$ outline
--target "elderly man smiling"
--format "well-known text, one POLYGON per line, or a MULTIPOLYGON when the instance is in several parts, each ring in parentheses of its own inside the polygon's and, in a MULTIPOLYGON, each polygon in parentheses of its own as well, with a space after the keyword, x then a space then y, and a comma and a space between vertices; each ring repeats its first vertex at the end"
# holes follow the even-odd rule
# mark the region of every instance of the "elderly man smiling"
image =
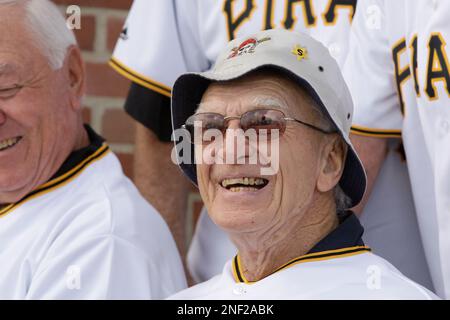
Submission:
MULTIPOLYGON (((194 152, 197 165, 184 162, 179 165, 192 181, 198 185, 203 200, 213 221, 227 232, 238 249, 238 254, 225 265, 223 273, 206 282, 176 294, 173 299, 364 299, 393 298, 430 299, 435 297, 432 293, 407 279, 389 263, 371 252, 361 239, 363 230, 357 218, 346 209, 359 203, 365 190, 365 173, 348 137, 353 111, 351 98, 337 65, 323 45, 308 36, 283 30, 268 30, 247 38, 234 40, 224 50, 211 70, 202 74, 185 74, 177 80, 173 89, 172 112, 174 129, 184 128, 194 135, 194 152), (279 157, 279 169, 269 176, 261 174, 264 165, 239 162, 238 149, 245 148, 242 158, 248 158, 253 145, 249 141, 243 146, 229 144, 228 135, 240 130, 244 133, 249 130, 261 134, 269 132, 267 141, 258 140, 257 148, 268 148, 269 144, 278 143, 278 152, 271 152, 270 158, 279 157), (225 133, 225 139, 218 136, 210 141, 205 134, 198 134, 198 129, 225 133), (236 162, 224 161, 208 162, 204 158, 225 159, 230 155, 236 162), (240 51, 243 44, 253 44, 240 51), (215 148, 204 148, 212 144, 215 148)), ((184 151, 182 144, 176 143, 177 153, 184 151)))
POLYGON ((0 299, 70 299, 163 298, 185 287, 184 273, 174 242, 165 223, 153 208, 147 204, 129 180, 124 176, 117 158, 99 136, 89 126, 83 126, 81 114, 81 99, 84 92, 85 71, 73 33, 67 29, 64 18, 49 0, 0 1, 0 299))

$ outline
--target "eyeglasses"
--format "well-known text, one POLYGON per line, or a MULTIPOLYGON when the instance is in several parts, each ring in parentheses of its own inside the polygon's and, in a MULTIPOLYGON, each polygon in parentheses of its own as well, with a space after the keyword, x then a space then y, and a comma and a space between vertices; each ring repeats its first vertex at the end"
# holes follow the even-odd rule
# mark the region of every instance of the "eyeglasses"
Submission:
POLYGON ((203 144, 208 143, 211 141, 206 141, 201 137, 196 139, 195 134, 199 129, 203 132, 210 129, 214 129, 218 130, 224 134, 228 126, 228 122, 231 120, 236 119, 240 121, 240 127, 244 132, 253 128, 258 135, 263 132, 270 136, 272 130, 277 130, 280 137, 285 131, 287 121, 294 121, 315 130, 325 134, 333 133, 336 131, 328 131, 310 124, 294 118, 286 117, 282 111, 273 109, 257 109, 246 112, 240 116, 226 116, 216 113, 198 113, 190 116, 182 127, 188 131, 191 137, 194 137, 195 144, 203 144))

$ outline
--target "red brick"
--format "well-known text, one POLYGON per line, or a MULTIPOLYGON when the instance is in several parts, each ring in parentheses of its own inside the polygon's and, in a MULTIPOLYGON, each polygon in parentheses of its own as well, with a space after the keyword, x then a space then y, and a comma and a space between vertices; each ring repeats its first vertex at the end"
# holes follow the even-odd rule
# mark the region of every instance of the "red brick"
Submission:
POLYGON ((107 49, 111 52, 112 52, 114 48, 118 38, 123 28, 125 20, 121 18, 109 18, 107 24, 107 49))
POLYGON ((121 97, 125 97, 128 91, 130 85, 130 81, 118 73, 105 63, 106 64, 94 63, 86 63, 87 73, 87 94, 91 95, 102 96, 121 97))
POLYGON ((131 179, 133 179, 133 171, 134 173, 133 166, 133 156, 132 154, 122 153, 116 153, 117 156, 122 165, 123 170, 126 176, 127 176, 131 179))
POLYGON ((90 124, 91 122, 91 109, 87 107, 83 107, 82 111, 83 121, 85 123, 90 124))
POLYGON ((81 29, 74 29, 74 32, 77 39, 79 45, 82 50, 93 51, 94 49, 94 45, 96 34, 96 20, 95 16, 89 15, 82 15, 81 20, 81 29))
POLYGON ((135 130, 134 121, 124 110, 120 109, 111 109, 106 111, 103 115, 102 122, 102 134, 107 141, 117 143, 134 143, 134 132, 135 130))
POLYGON ((70 5, 74 5, 90 7, 99 7, 106 8, 119 9, 128 10, 131 6, 133 0, 53 0, 54 3, 68 6, 70 5))

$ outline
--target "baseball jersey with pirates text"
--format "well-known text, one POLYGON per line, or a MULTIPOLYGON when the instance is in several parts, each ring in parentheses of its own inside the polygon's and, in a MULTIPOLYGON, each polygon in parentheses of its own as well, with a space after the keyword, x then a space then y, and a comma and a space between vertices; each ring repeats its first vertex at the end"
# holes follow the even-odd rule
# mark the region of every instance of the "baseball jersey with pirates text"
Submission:
POLYGON ((444 0, 391 1, 373 0, 359 1, 352 29, 349 54, 344 70, 345 76, 354 100, 355 110, 353 132, 365 135, 383 137, 402 134, 418 221, 426 256, 436 291, 441 297, 450 298, 450 93, 449 56, 450 26, 449 21, 450 1, 444 0))

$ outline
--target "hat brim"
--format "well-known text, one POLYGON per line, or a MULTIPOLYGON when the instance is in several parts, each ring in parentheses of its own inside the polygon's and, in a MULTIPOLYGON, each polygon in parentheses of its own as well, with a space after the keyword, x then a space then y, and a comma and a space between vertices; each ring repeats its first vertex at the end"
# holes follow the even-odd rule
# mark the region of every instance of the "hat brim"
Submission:
MULTIPOLYGON (((171 106, 173 130, 180 129, 185 123, 188 117, 194 114, 201 100, 203 95, 210 84, 214 82, 225 82, 240 78, 252 72, 263 69, 276 70, 282 73, 305 89, 328 116, 329 120, 334 123, 318 94, 305 79, 282 67, 275 65, 263 65, 243 73, 225 78, 215 79, 208 73, 190 73, 180 76, 175 83, 173 89, 171 106)), ((341 135, 348 146, 347 155, 343 172, 339 184, 342 189, 352 202, 351 207, 355 206, 360 203, 366 189, 366 175, 362 164, 349 138, 341 135)), ((185 163, 180 160, 182 151, 179 144, 175 142, 176 152, 178 159, 178 164, 186 176, 197 186, 197 181, 196 166, 194 160, 194 146, 192 145, 191 153, 192 157, 190 163, 185 163)))

